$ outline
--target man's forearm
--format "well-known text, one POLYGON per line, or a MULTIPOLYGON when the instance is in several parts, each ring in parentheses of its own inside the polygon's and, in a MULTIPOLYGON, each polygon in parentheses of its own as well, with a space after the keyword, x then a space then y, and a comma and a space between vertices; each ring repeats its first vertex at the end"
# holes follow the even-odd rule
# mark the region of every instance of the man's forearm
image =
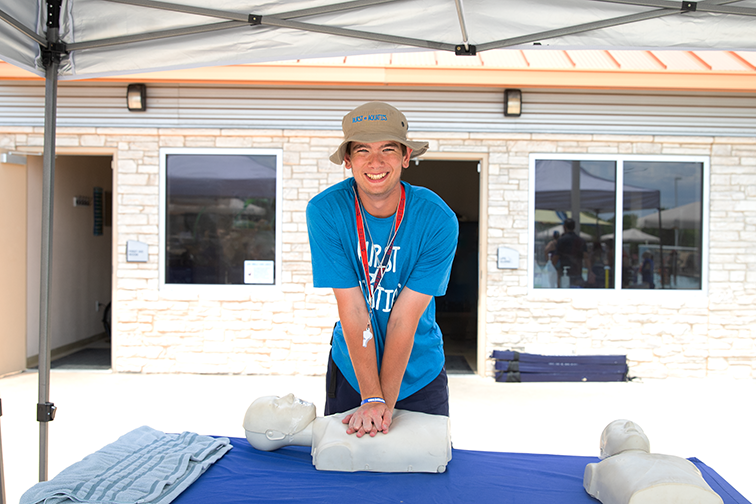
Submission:
POLYGON ((381 365, 381 372, 380 376, 382 389, 388 406, 393 409, 398 397, 403 377, 410 357, 419 320, 430 302, 431 297, 405 287, 398 297, 392 309, 387 329, 385 347, 381 365))
POLYGON ((381 386, 387 406, 392 410, 395 406, 400 390, 402 381, 410 356, 414 341, 414 334, 416 329, 416 325, 411 328, 397 328, 392 331, 387 332, 385 349, 381 365, 380 380, 381 386))
POLYGON ((368 341, 366 346, 363 346, 363 331, 367 328, 368 318, 368 311, 360 290, 356 287, 356 292, 352 289, 333 289, 337 299, 340 320, 345 339, 362 397, 383 397, 378 372, 374 338, 368 341))

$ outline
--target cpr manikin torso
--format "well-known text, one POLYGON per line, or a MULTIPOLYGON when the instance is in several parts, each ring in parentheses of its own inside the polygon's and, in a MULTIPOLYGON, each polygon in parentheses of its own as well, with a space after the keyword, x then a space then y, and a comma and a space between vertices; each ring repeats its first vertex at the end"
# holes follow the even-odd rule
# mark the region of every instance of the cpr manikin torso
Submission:
POLYGON ((451 457, 451 447, 448 417, 400 410, 394 410, 391 427, 388 434, 379 433, 374 437, 367 435, 360 438, 346 433, 347 426, 341 420, 351 412, 316 418, 314 405, 300 400, 290 394, 283 397, 262 397, 253 402, 248 409, 244 421, 246 437, 252 446, 259 450, 270 451, 287 445, 311 446, 314 466, 319 470, 352 472, 357 471, 388 472, 444 472, 451 457))
POLYGON ((616 420, 608 425, 604 430, 601 437, 601 462, 586 465, 583 484, 586 491, 604 504, 722 504, 722 499, 707 484, 696 467, 689 461, 680 457, 658 454, 651 454, 648 439, 639 426, 627 420, 616 420))

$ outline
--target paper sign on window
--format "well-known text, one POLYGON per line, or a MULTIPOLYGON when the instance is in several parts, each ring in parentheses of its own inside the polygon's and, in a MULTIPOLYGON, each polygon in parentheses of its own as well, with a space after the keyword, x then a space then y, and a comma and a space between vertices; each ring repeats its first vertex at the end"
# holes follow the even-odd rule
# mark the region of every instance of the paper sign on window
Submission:
POLYGON ((245 284, 274 284, 274 261, 248 260, 244 262, 244 280, 245 284))

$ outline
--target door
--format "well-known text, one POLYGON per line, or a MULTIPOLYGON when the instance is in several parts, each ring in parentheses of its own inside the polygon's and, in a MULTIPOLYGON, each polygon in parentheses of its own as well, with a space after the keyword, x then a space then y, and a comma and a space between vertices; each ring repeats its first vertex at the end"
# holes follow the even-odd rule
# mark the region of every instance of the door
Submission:
MULTIPOLYGON (((112 188, 112 155, 57 155, 54 182, 52 256, 49 321, 51 332, 49 345, 53 359, 106 339, 108 335, 103 321, 104 311, 111 298, 112 256, 112 229, 110 203, 112 188)), ((28 200, 27 349, 27 363, 37 365, 39 349, 39 314, 41 243, 42 169, 41 157, 36 155, 37 159, 29 158, 28 200)))
MULTIPOLYGON (((0 376, 24 370, 26 366, 26 193, 27 173, 25 164, 5 163, 0 162, 0 236, 0 282, 0 323, 3 327, 0 331, 0 376)), ((25 161, 24 156, 14 156, 13 161, 25 161)))
POLYGON ((477 161, 424 159, 417 163, 411 162, 409 168, 403 172, 402 178, 410 184, 427 187, 440 196, 456 214, 459 222, 459 239, 446 296, 436 297, 436 317, 444 337, 447 373, 474 373, 477 367, 478 301, 478 290, 479 266, 478 262, 479 234, 479 206, 480 176, 477 161))

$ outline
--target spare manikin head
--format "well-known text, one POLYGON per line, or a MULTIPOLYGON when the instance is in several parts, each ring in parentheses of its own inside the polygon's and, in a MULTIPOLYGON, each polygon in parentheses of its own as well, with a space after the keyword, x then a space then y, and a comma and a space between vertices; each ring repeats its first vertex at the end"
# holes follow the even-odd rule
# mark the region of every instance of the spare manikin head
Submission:
MULTIPOLYGON (((268 396, 259 398, 252 403, 246 412, 243 425, 248 439, 252 436, 259 445, 261 440, 267 441, 268 447, 263 449, 273 450, 289 444, 292 436, 301 431, 311 423, 316 418, 316 409, 313 404, 296 398, 292 393, 282 397, 268 396)), ((251 440, 252 445, 257 447, 251 440)))
POLYGON ((602 433, 600 441, 600 459, 604 459, 628 450, 640 450, 646 452, 650 452, 650 444, 648 438, 640 427, 632 421, 622 419, 616 420, 607 425, 602 433))

